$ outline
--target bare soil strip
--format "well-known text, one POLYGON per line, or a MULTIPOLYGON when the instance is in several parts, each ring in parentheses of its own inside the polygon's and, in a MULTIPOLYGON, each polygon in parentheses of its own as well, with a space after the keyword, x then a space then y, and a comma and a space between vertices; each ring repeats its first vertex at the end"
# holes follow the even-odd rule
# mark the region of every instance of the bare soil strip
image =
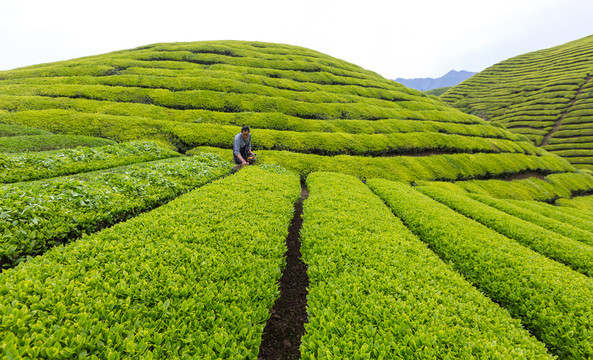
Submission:
POLYGON ((512 175, 499 178, 498 180, 511 181, 527 179, 532 177, 545 181, 545 179, 546 175, 536 172, 532 171, 528 171, 526 172, 520 172, 512 175))
POLYGON ((280 295, 270 311, 271 315, 264 329, 258 359, 272 360, 281 359, 285 360, 300 359, 300 350, 301 338, 304 333, 304 325, 307 320, 306 306, 309 280, 307 274, 307 267, 302 260, 300 250, 301 245, 299 235, 302 224, 302 214, 303 200, 309 196, 306 186, 302 184, 301 198, 295 204, 294 215, 286 241, 287 246, 286 259, 287 264, 279 283, 280 295))
POLYGON ((585 82, 581 85, 570 102, 568 106, 560 116, 556 122, 554 126, 549 133, 545 135, 542 142, 540 146, 545 146, 549 144, 549 140, 554 133, 558 131, 564 118, 576 101, 578 96, 582 93, 583 88, 593 77, 593 75, 591 75, 586 78, 585 82))

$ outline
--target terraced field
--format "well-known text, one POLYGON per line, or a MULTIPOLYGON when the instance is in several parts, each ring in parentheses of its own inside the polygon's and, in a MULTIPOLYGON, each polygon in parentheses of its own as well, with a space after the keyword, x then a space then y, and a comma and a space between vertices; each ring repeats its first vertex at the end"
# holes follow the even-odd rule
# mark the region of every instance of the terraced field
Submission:
POLYGON ((38 137, 34 147, 0 152, 0 263, 0 351, 3 358, 161 359, 166 358, 232 359, 584 359, 593 357, 593 216, 593 175, 542 149, 525 137, 448 106, 437 98, 411 90, 349 63, 306 49, 284 45, 228 41, 153 45, 109 54, 0 72, 0 135, 4 137, 38 137), (231 174, 232 140, 242 125, 249 125, 259 163, 231 174), (109 143, 88 147, 45 149, 60 136, 97 138, 109 143))
POLYGON ((477 115, 487 120, 503 124, 514 133, 523 134, 548 151, 563 157, 579 168, 593 169, 593 35, 563 45, 518 56, 496 64, 444 93, 441 97, 444 101, 468 113, 477 115))
POLYGON ((392 157, 403 155, 411 162, 417 161, 419 156, 442 155, 446 157, 425 157, 419 166, 436 168, 436 174, 424 174, 419 178, 442 179, 466 178, 462 171, 444 167, 443 163, 456 163, 470 167, 478 162, 506 163, 511 157, 518 167, 491 173, 483 168, 470 169, 470 177, 492 177, 527 171, 546 173, 571 170, 569 165, 540 151, 524 137, 487 124, 484 120, 450 108, 439 100, 410 89, 349 63, 303 48, 272 44, 227 41, 221 42, 158 44, 91 57, 0 72, 0 123, 33 127, 58 134, 96 136, 118 141, 153 139, 170 143, 182 152, 201 146, 216 147, 230 152, 233 137, 243 124, 253 128, 253 147, 266 151, 265 162, 278 163, 304 174, 311 171, 328 169, 326 163, 340 163, 339 155, 362 156, 354 162, 372 162, 379 173, 398 166, 392 157), (285 160, 283 150, 296 153, 297 165, 285 160))

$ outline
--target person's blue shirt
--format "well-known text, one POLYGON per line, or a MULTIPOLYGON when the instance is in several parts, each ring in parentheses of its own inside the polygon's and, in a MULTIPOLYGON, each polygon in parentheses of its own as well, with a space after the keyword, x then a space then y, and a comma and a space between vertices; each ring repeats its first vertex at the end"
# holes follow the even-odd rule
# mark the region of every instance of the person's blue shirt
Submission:
POLYGON ((234 139, 233 146, 233 153, 235 156, 239 154, 240 154, 242 150, 244 155, 246 153, 251 149, 251 136, 250 132, 246 140, 243 138, 242 133, 238 133, 235 137, 234 139))

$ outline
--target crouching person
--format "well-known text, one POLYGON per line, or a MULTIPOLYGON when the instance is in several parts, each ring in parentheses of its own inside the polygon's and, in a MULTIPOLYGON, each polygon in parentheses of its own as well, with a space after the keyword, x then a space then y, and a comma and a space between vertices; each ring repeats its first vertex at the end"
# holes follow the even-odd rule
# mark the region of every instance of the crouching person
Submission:
POLYGON ((253 159, 255 156, 252 151, 251 145, 251 141, 250 128, 247 126, 243 126, 240 133, 235 136, 233 144, 233 150, 234 160, 236 164, 242 166, 249 165, 248 158, 251 155, 253 159))

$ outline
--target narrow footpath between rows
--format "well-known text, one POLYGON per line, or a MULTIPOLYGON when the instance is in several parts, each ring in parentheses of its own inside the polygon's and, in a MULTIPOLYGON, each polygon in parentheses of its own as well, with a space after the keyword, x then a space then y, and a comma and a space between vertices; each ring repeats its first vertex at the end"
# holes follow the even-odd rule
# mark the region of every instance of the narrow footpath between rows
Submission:
POLYGON ((568 106, 560 115, 558 119, 553 127, 544 137, 540 146, 542 147, 548 145, 551 137, 559 130, 563 120, 577 100, 579 95, 582 93, 584 87, 593 79, 593 75, 589 75, 586 79, 584 83, 579 87, 574 96, 570 101, 568 106))
POLYGON ((304 325, 307 319, 306 305, 307 299, 307 290, 309 282, 307 274, 307 267, 302 260, 300 250, 301 246, 299 234, 302 224, 303 201, 308 197, 308 191, 304 183, 302 185, 301 197, 294 205, 294 215, 286 241, 287 248, 286 257, 286 267, 279 283, 280 296, 270 311, 271 315, 264 329, 258 359, 268 360, 275 359, 300 359, 300 350, 301 338, 304 333, 304 325))

